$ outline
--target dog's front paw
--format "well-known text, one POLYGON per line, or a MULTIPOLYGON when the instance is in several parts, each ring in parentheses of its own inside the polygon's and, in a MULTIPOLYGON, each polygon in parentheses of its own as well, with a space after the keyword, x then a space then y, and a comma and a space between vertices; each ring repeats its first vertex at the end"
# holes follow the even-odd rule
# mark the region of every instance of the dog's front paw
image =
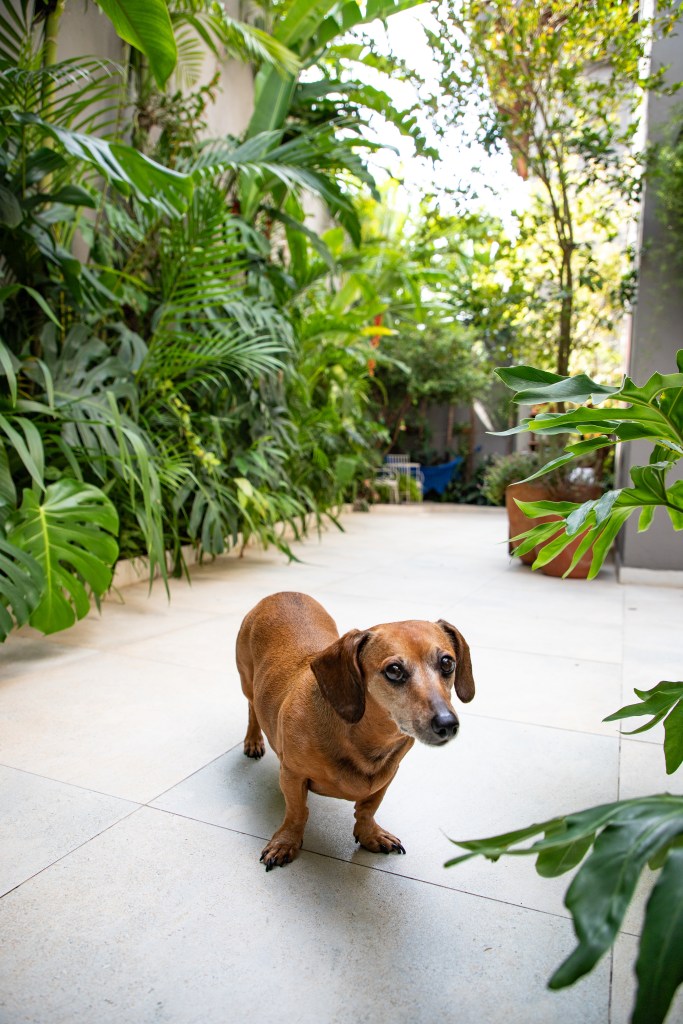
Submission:
POLYGON ((255 759, 259 759, 263 757, 266 751, 265 744, 262 738, 261 739, 255 740, 245 739, 244 744, 244 754, 248 757, 255 759))
POLYGON ((371 852, 388 854, 394 852, 400 854, 405 854, 405 849, 398 838, 376 825, 372 830, 364 831, 358 831, 354 830, 354 837, 357 843, 371 852))
POLYGON ((298 853, 303 841, 302 839, 294 840, 290 837, 283 836, 278 838, 276 834, 269 842, 263 850, 260 857, 260 862, 265 864, 266 872, 277 866, 282 867, 294 860, 298 853))

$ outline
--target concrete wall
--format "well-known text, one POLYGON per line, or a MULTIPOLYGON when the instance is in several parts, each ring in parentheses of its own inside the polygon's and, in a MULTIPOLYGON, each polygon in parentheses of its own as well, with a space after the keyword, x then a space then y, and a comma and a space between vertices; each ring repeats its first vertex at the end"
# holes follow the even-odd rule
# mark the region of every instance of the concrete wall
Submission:
MULTIPOLYGON (((216 71, 220 72, 216 102, 206 110, 205 133, 207 137, 242 134, 248 123, 253 109, 253 77, 251 68, 248 64, 235 60, 220 61, 205 46, 206 54, 198 85, 209 83, 216 71)), ((96 56, 124 64, 127 48, 118 37, 111 24, 94 3, 81 0, 69 0, 61 20, 58 43, 58 59, 85 56, 96 56)), ((239 18, 239 0, 224 0, 224 5, 230 17, 239 18)))
MULTIPOLYGON (((640 385, 654 372, 676 372, 675 353, 683 344, 683 292, 680 269, 671 267, 666 256, 667 232, 657 213, 657 199, 653 188, 646 185, 642 205, 640 229, 640 258, 638 298, 633 318, 628 363, 628 374, 640 385)), ((673 531, 667 514, 659 509, 650 530, 642 534, 637 533, 637 518, 627 524, 621 535, 618 556, 623 576, 628 576, 627 569, 645 569, 666 572, 683 571, 683 544, 681 536, 673 531)), ((652 51, 652 69, 668 64, 667 81, 674 82, 683 80, 683 19, 679 19, 678 33, 666 39, 654 39, 652 51)), ((662 97, 650 95, 646 103, 646 130, 649 143, 661 139, 667 124, 676 108, 680 116, 680 96, 662 97)), ((623 449, 618 478, 622 487, 630 484, 629 467, 648 461, 651 447, 642 442, 623 449)))

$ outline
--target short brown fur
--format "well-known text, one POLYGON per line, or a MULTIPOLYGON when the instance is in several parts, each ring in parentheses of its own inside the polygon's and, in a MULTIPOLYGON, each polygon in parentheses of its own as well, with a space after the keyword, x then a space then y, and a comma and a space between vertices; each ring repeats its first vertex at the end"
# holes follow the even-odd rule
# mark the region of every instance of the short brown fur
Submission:
POLYGON ((459 722, 450 701, 451 685, 464 703, 474 698, 474 687, 469 648, 458 629, 441 619, 436 623, 417 620, 376 625, 365 631, 352 630, 340 637, 334 621, 319 603, 305 594, 284 592, 263 599, 246 616, 238 633, 236 655, 243 690, 249 702, 249 721, 243 749, 247 757, 260 758, 265 752, 264 733, 280 761, 280 784, 286 803, 285 819, 262 852, 261 859, 268 869, 292 861, 301 847, 308 814, 307 791, 355 801, 355 840, 372 852, 406 852, 399 840, 376 823, 374 816, 402 760, 417 738, 431 745, 442 745, 455 735, 459 722), (393 682, 383 673, 396 674, 397 666, 407 678, 393 682))

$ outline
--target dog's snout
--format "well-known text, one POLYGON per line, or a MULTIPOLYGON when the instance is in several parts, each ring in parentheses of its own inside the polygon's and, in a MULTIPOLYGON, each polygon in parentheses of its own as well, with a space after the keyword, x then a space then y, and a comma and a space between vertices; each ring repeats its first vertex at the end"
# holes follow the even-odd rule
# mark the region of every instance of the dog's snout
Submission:
POLYGON ((459 723, 458 719, 454 713, 448 710, 443 710, 436 713, 431 720, 431 728, 438 738, 444 741, 452 739, 457 733, 459 727, 459 723))

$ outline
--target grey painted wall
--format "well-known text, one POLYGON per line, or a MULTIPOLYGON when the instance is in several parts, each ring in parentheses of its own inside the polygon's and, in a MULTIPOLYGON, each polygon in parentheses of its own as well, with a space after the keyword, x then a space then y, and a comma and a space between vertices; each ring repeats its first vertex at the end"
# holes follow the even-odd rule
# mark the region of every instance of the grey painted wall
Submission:
MULTIPOLYGON (((655 372, 675 372, 675 354, 683 345, 683 290, 680 271, 671 267, 666 258, 667 231, 657 214, 657 200, 653 189, 646 186, 642 205, 640 231, 640 261, 638 299, 633 318, 628 367, 629 375, 641 385, 655 372)), ((683 569, 683 544, 681 536, 672 530, 669 518, 663 510, 659 511, 648 533, 637 534, 637 517, 628 523, 620 536, 619 563, 626 567, 679 571, 683 569)), ((652 54, 653 69, 668 64, 667 79, 672 82, 683 80, 683 17, 678 33, 668 38, 654 40, 652 54)), ((647 137, 650 142, 660 140, 675 109, 681 114, 681 97, 659 97, 650 95, 646 101, 647 137)), ((623 451, 618 478, 621 485, 629 485, 629 466, 648 462, 650 447, 644 443, 632 445, 623 451)))

